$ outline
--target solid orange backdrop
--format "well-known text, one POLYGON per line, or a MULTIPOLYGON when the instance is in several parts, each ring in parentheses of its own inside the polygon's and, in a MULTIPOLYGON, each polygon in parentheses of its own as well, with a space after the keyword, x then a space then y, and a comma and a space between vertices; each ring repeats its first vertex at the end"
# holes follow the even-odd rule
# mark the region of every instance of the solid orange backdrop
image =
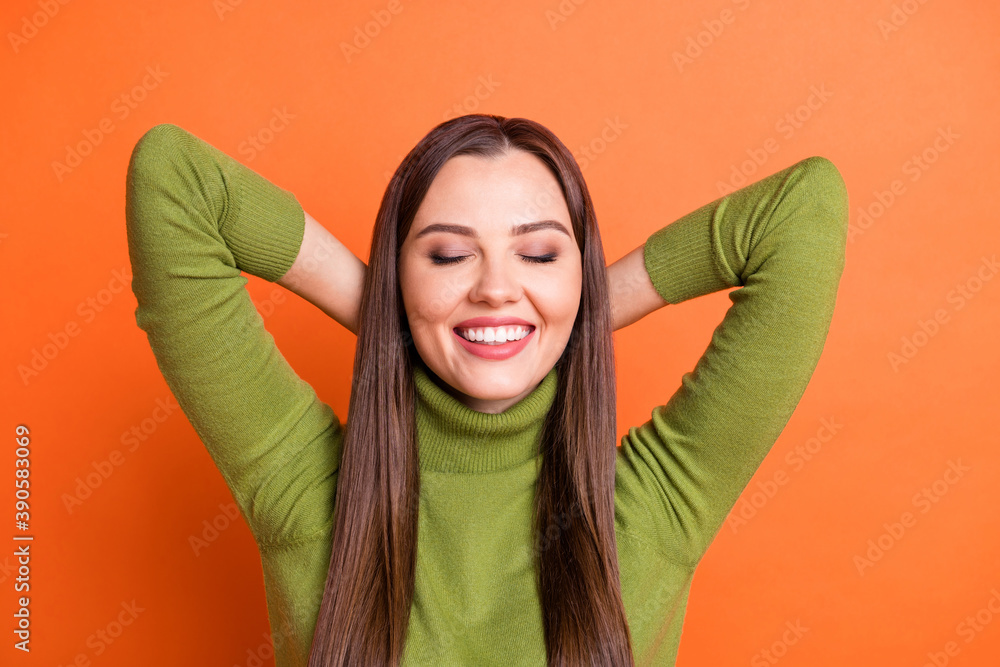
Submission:
MULTIPOLYGON (((179 124, 295 194, 304 207, 364 260, 381 195, 398 161, 435 124, 458 113, 483 112, 537 119, 555 132, 576 155, 593 194, 609 263, 639 245, 654 231, 726 192, 816 154, 838 165, 850 192, 852 233, 836 311, 823 357, 794 415, 705 557, 693 583, 678 665, 996 665, 1000 654, 1000 563, 997 410, 1000 227, 996 218, 1000 9, 982 2, 909 0, 856 3, 701 0, 683 3, 619 3, 590 1, 270 3, 228 0, 108 3, 14 0, 0 9, 5 89, 2 228, 5 441, 0 462, 0 605, 3 665, 272 665, 260 561, 248 528, 233 518, 230 493, 159 374, 145 335, 135 324, 124 223, 124 178, 132 146, 155 123, 179 124), (18 423, 30 427, 31 654, 16 650, 15 437, 18 423)), ((645 421, 692 369, 730 303, 725 292, 665 308, 617 334, 620 433, 645 421)), ((346 415, 355 338, 308 303, 253 276, 247 286, 286 358, 339 415, 346 415)))

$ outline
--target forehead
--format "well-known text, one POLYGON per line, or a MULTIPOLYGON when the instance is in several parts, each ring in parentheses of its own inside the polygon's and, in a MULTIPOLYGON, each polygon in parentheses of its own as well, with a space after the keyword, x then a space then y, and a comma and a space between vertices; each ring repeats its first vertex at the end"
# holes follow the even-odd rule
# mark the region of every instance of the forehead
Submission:
POLYGON ((572 232, 569 212, 557 180, 551 171, 538 157, 521 150, 514 150, 497 158, 463 155, 451 158, 442 166, 428 190, 416 214, 410 232, 417 235, 426 225, 437 223, 466 225, 488 232, 492 230, 506 233, 511 226, 547 219, 560 221, 572 232))

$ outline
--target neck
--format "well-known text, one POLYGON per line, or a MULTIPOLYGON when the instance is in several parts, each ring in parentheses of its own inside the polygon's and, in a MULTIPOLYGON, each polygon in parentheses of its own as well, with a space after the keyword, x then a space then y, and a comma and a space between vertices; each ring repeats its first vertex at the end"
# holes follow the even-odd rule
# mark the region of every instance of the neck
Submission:
POLYGON ((489 472, 513 467, 539 455, 539 442, 544 421, 555 400, 558 377, 555 366, 536 387, 504 410, 496 413, 477 411, 464 403, 423 364, 415 364, 413 370, 417 404, 417 429, 421 469, 448 472, 489 472))
POLYGON ((474 411, 489 414, 500 414, 519 402, 537 388, 541 382, 537 383, 516 396, 503 399, 481 399, 464 393, 444 381, 427 366, 422 364, 424 372, 441 389, 460 403, 474 411))

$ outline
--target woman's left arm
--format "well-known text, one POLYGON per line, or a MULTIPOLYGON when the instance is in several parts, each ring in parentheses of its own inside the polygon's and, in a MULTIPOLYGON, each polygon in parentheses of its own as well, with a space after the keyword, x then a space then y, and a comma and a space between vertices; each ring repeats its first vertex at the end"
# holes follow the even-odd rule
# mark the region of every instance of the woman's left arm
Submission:
POLYGON ((644 264, 644 245, 640 245, 622 258, 607 267, 607 271, 613 328, 616 331, 634 323, 656 310, 668 304, 656 290, 644 264))
POLYGON ((824 347, 845 260, 848 214, 847 188, 836 166, 825 157, 811 157, 707 204, 650 235, 643 246, 608 268, 616 328, 631 323, 665 303, 676 304, 695 297, 737 286, 729 295, 732 304, 692 372, 682 375, 680 386, 664 405, 654 407, 650 421, 628 430, 617 453, 616 490, 623 499, 618 518, 624 529, 655 545, 672 560, 691 566, 700 560, 749 481, 784 428, 804 392, 824 347))

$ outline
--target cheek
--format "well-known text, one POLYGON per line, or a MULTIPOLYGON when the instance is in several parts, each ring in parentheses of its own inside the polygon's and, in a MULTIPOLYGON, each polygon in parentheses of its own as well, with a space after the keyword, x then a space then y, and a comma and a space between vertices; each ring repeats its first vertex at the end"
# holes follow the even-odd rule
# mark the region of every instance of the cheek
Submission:
POLYGON ((560 278, 541 282, 535 290, 535 301, 542 315, 548 322, 549 326, 556 327, 571 328, 578 312, 582 285, 580 275, 571 274, 560 278))
POLYGON ((426 308, 424 301, 424 294, 420 287, 422 283, 420 278, 415 271, 407 268, 405 264, 401 263, 398 276, 403 309, 413 335, 417 336, 422 327, 425 319, 424 312, 426 308))
POLYGON ((400 275, 401 283, 401 290, 408 319, 411 327, 414 331, 438 325, 453 311, 458 292, 439 276, 431 274, 412 271, 400 275))

